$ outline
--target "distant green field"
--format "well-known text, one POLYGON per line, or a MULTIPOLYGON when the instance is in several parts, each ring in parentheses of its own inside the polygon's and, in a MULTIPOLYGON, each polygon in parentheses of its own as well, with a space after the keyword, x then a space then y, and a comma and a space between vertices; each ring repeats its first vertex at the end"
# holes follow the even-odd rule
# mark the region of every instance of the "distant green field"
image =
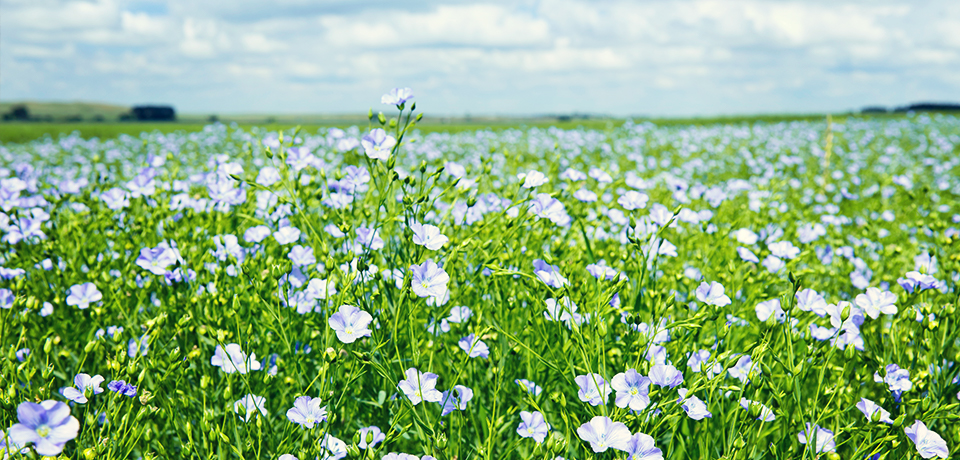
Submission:
MULTIPOLYGON (((22 143, 50 136, 54 138, 77 131, 85 138, 97 137, 103 139, 116 137, 122 134, 137 135, 143 132, 159 131, 164 133, 180 131, 197 132, 209 123, 197 117, 183 117, 184 121, 172 122, 90 122, 58 123, 32 122, 0 122, 0 142, 22 143)), ((417 126, 423 132, 456 132, 483 129, 500 129, 526 127, 555 127, 566 129, 581 127, 589 129, 604 129, 618 127, 625 119, 586 119, 560 120, 554 117, 525 118, 433 118, 427 117, 417 126)), ((701 125, 722 123, 727 124, 762 122, 803 121, 822 120, 826 115, 821 114, 797 115, 732 116, 695 118, 634 118, 634 122, 649 121, 661 126, 676 125, 701 125)), ((322 117, 306 117, 311 122, 299 124, 306 132, 315 132, 319 129, 333 126, 342 127, 367 124, 365 118, 359 117, 330 118, 330 122, 314 122, 322 117)), ((275 130, 292 128, 299 125, 290 117, 281 117, 278 122, 270 123, 248 121, 238 122, 239 127, 260 126, 275 130)), ((850 117, 877 117, 890 118, 903 116, 899 114, 879 115, 860 115, 840 114, 832 116, 838 121, 850 117)), ((231 119, 224 119, 223 123, 231 123, 231 119)))
MULTIPOLYGON (((16 123, 0 123, 0 142, 21 143, 43 138, 48 135, 54 138, 77 131, 85 138, 97 137, 103 139, 116 137, 122 134, 137 135, 143 132, 159 131, 164 133, 180 131, 195 132, 202 130, 208 123, 160 123, 36 123, 30 122, 16 123)), ((428 122, 417 125, 420 130, 426 132, 455 132, 490 128, 503 129, 514 127, 545 127, 554 126, 565 129, 581 127, 595 129, 605 129, 608 125, 612 128, 620 125, 625 120, 579 120, 562 122, 546 120, 519 121, 515 120, 484 122, 459 121, 450 123, 428 122)), ((260 126, 273 130, 288 129, 299 125, 304 132, 316 133, 319 129, 331 127, 346 127, 352 125, 365 125, 366 123, 347 123, 312 124, 278 123, 267 124, 259 123, 241 123, 240 127, 260 126)))

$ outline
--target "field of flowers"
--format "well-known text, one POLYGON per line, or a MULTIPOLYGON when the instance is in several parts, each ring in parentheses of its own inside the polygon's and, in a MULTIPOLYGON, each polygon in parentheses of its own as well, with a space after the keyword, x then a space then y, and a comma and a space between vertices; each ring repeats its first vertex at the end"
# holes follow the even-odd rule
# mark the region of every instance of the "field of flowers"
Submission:
POLYGON ((519 129, 421 134, 410 90, 394 90, 382 98, 392 115, 373 114, 368 127, 280 132, 212 125, 197 133, 152 133, 104 140, 75 137, 0 146, 0 459, 54 456, 76 459, 587 459, 890 459, 953 458, 960 442, 960 118, 919 113, 892 119, 665 127, 631 122, 604 130, 519 129))

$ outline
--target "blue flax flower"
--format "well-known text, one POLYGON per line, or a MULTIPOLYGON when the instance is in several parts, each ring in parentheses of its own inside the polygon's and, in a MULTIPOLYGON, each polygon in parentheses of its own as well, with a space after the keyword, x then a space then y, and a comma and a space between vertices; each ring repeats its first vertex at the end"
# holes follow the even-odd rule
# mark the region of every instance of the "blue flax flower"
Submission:
POLYGON ((578 395, 579 399, 594 406, 605 404, 607 398, 612 390, 611 386, 604 379, 600 374, 593 373, 582 375, 575 377, 575 381, 579 388, 578 395))
POLYGON ((413 274, 413 279, 411 285, 413 292, 420 297, 430 297, 438 299, 443 299, 447 292, 447 284, 451 278, 446 272, 430 259, 419 265, 411 265, 410 268, 413 274))
POLYGON ((486 359, 489 354, 489 348, 486 343, 475 336, 475 334, 471 334, 462 338, 458 343, 459 347, 465 351, 471 359, 478 357, 486 359))
POLYGON ((626 425, 620 422, 615 422, 609 418, 604 416, 595 416, 590 421, 583 424, 577 429, 578 436, 584 441, 590 443, 592 450, 596 453, 605 452, 607 449, 612 448, 617 450, 626 451, 630 442, 631 434, 626 425))
POLYGON ((816 436, 816 445, 813 450, 817 453, 830 452, 835 452, 836 448, 836 444, 834 438, 834 432, 816 425, 811 426, 808 422, 806 425, 806 429, 798 434, 798 439, 801 444, 806 444, 810 441, 812 437, 816 436))
POLYGON ((319 422, 324 422, 327 418, 327 411, 325 406, 321 407, 321 398, 312 398, 309 396, 302 396, 295 399, 293 408, 289 409, 286 413, 287 418, 292 422, 297 424, 306 429, 311 429, 319 422))
POLYGON ((369 337, 372 332, 368 326, 373 319, 370 314, 356 307, 348 305, 342 305, 328 320, 328 324, 336 333, 337 337, 341 342, 349 344, 354 342, 358 339, 364 337, 369 337))
POLYGON ((617 407, 624 408, 628 407, 632 410, 636 411, 640 411, 647 407, 650 403, 649 392, 651 381, 648 377, 643 376, 633 369, 629 369, 624 373, 616 374, 611 381, 611 385, 616 392, 615 403, 617 407))
POLYGON ((652 383, 656 385, 673 388, 683 383, 683 374, 676 368, 669 364, 657 364, 652 366, 649 373, 649 377, 652 383))
POLYGON ((110 382, 107 386, 108 390, 132 398, 136 396, 137 392, 136 386, 127 383, 123 380, 115 380, 110 382))
POLYGON ((442 401, 442 393, 436 389, 436 385, 439 375, 432 373, 423 373, 415 368, 410 368, 405 371, 406 379, 400 381, 397 386, 410 400, 413 405, 418 405, 421 401, 436 402, 442 401))
POLYGON ((240 419, 245 422, 249 422, 258 411, 264 416, 268 415, 265 405, 265 398, 257 395, 248 394, 243 397, 234 403, 234 412, 237 413, 240 419))
POLYGON ((677 401, 690 418, 696 420, 701 420, 704 418, 712 418, 712 414, 707 408, 706 404, 696 396, 691 395, 687 397, 688 390, 682 387, 679 391, 680 397, 677 401))
POLYGON ((66 398, 80 404, 88 402, 87 395, 93 395, 102 393, 103 389, 99 386, 104 380, 103 376, 97 375, 92 377, 84 372, 76 375, 74 379, 75 387, 64 387, 60 389, 60 393, 66 398))
POLYGON ((26 446, 32 442, 37 453, 43 456, 56 456, 61 453, 65 443, 77 437, 80 426, 79 421, 71 415, 69 406, 62 402, 50 400, 46 400, 41 403, 24 402, 19 405, 17 410, 19 423, 12 426, 7 433, 12 445, 26 446))
POLYGON ((546 423, 543 414, 538 411, 533 412, 521 411, 520 414, 521 418, 521 422, 517 428, 517 432, 521 437, 534 439, 539 444, 543 443, 550 429, 550 425, 546 423))
POLYGON ((653 438, 646 434, 638 432, 631 437, 627 443, 625 451, 629 456, 627 460, 663 460, 662 451, 655 446, 655 442, 653 438))
POLYGON ((926 459, 937 457, 945 459, 949 456, 949 450, 946 443, 940 435, 928 429, 922 421, 917 420, 912 426, 905 428, 905 432, 910 439, 914 444, 920 456, 926 459))
POLYGON ((102 298, 102 293, 99 291, 94 283, 87 282, 81 284, 73 285, 66 300, 67 305, 74 306, 80 309, 84 309, 88 308, 90 304, 100 301, 102 298))
POLYGON ((357 446, 362 449, 375 448, 376 445, 385 440, 385 434, 376 426, 363 427, 358 431, 360 440, 357 446))

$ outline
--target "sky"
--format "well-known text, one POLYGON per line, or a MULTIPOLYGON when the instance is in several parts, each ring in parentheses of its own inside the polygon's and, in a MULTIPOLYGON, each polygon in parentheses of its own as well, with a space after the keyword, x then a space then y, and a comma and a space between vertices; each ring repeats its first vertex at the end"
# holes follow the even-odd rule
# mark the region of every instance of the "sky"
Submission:
POLYGON ((419 110, 429 115, 520 115, 580 113, 621 116, 704 116, 728 114, 840 112, 871 105, 894 106, 921 101, 960 101, 960 0, 868 1, 693 0, 657 1, 557 0, 472 1, 232 0, 0 0, 0 100, 93 101, 127 105, 149 103, 171 104, 181 113, 364 113, 370 108, 381 111, 380 96, 394 87, 412 87, 419 110))

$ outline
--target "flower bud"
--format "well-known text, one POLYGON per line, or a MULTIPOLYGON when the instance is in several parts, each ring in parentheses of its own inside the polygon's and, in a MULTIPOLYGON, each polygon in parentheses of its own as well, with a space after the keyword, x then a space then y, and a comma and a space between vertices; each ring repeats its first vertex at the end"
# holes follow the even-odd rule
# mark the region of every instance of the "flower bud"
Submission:
POLYGON ((383 112, 379 112, 377 116, 378 122, 382 125, 386 123, 386 118, 383 112))
POLYGON ((353 444, 346 447, 348 456, 353 457, 359 457, 360 455, 360 450, 356 444, 353 444))
POLYGON ((893 427, 895 428, 899 428, 903 425, 906 415, 907 414, 902 414, 894 420, 893 427))
POLYGON ((565 451, 567 446, 566 440, 558 431, 553 431, 547 439, 545 447, 547 451, 551 453, 551 455, 557 455, 565 451))

